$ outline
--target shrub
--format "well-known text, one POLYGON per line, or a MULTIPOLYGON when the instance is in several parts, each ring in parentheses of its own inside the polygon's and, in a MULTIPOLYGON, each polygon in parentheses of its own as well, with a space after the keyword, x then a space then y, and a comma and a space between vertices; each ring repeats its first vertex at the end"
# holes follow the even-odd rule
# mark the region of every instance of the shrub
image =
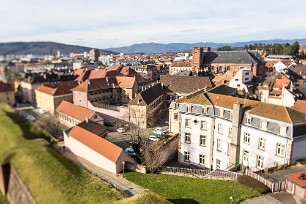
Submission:
POLYGON ((251 188, 252 189, 257 191, 262 194, 269 192, 270 192, 270 189, 262 183, 251 177, 244 175, 239 175, 237 181, 238 179, 238 182, 251 188))

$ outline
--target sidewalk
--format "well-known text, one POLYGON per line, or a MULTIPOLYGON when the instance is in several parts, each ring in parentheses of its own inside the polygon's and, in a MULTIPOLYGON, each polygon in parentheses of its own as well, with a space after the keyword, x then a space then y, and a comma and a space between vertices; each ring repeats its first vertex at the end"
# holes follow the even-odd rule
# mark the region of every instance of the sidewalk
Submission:
POLYGON ((54 147, 64 156, 68 159, 72 161, 76 164, 84 168, 94 175, 97 176, 103 180, 110 184, 117 189, 122 192, 129 196, 133 196, 141 193, 145 191, 145 189, 134 184, 125 179, 120 175, 116 175, 105 170, 91 163, 83 158, 79 157, 71 152, 70 150, 66 148, 65 150, 60 150, 61 144, 55 144, 54 147))

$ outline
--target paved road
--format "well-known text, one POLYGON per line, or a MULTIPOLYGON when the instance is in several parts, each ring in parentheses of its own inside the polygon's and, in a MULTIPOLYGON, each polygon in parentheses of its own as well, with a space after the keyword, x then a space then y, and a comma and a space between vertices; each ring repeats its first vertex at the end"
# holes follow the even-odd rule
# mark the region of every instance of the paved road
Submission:
POLYGON ((296 196, 291 194, 287 192, 281 192, 279 193, 269 194, 254 198, 245 200, 246 201, 241 202, 241 204, 306 204, 306 200, 301 199, 296 196))
POLYGON ((116 175, 105 170, 97 166, 82 158, 77 156, 67 149, 64 151, 59 149, 60 146, 64 146, 62 142, 59 143, 55 145, 55 147, 60 153, 67 158, 72 161, 76 164, 83 167, 94 175, 96 175, 97 176, 122 192, 130 196, 136 195, 141 193, 147 190, 137 185, 130 182, 122 177, 122 175, 116 175))

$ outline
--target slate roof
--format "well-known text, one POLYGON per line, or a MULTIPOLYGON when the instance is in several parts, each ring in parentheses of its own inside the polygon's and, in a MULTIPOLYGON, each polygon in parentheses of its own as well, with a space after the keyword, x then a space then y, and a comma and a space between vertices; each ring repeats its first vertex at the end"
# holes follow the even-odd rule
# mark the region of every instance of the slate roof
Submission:
POLYGON ((15 90, 8 84, 1 81, 0 82, 0 92, 10 92, 15 90))
POLYGON ((108 159, 113 162, 116 163, 122 151, 122 149, 118 146, 106 140, 83 128, 78 126, 73 127, 67 131, 66 131, 68 135, 79 141, 81 143, 108 159))
POLYGON ((263 64, 265 63, 261 56, 255 51, 212 51, 208 52, 203 53, 203 60, 204 64, 207 63, 223 63, 242 64, 263 64))
POLYGON ((150 104, 156 99, 160 96, 164 94, 164 90, 160 83, 158 83, 144 90, 137 94, 137 95, 130 103, 130 105, 136 105, 145 106, 150 104))
POLYGON ((44 77, 43 75, 29 76, 22 81, 30 83, 32 84, 43 83, 52 82, 69 81, 75 80, 76 77, 73 75, 60 75, 56 74, 52 73, 54 74, 46 74, 44 77))
POLYGON ((165 92, 182 93, 186 94, 194 92, 200 89, 207 88, 209 88, 208 89, 213 87, 213 85, 209 77, 186 76, 169 75, 161 75, 160 82, 164 85, 165 91, 165 92))
POLYGON ((101 137, 103 137, 107 132, 107 127, 103 125, 97 123, 90 120, 86 121, 85 119, 84 121, 78 124, 77 126, 78 126, 92 133, 101 137))

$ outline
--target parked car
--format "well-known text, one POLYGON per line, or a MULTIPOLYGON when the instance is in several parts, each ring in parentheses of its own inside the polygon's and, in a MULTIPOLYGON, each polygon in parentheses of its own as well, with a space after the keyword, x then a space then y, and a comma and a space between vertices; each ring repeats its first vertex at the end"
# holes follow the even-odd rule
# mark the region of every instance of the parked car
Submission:
POLYGON ((154 135, 150 135, 149 138, 149 140, 154 141, 159 141, 161 139, 159 138, 158 137, 154 135))
POLYGON ((118 128, 117 131, 117 132, 121 133, 125 132, 125 129, 121 127, 122 128, 118 128))
POLYGON ((163 129, 160 127, 156 127, 154 131, 152 132, 156 135, 160 135, 161 137, 164 133, 163 129))
POLYGON ((127 148, 126 147, 125 151, 128 155, 135 156, 136 156, 136 152, 134 150, 132 146, 131 146, 127 148))
POLYGON ((31 121, 31 122, 36 120, 36 118, 32 115, 27 115, 26 118, 27 120, 31 121))

